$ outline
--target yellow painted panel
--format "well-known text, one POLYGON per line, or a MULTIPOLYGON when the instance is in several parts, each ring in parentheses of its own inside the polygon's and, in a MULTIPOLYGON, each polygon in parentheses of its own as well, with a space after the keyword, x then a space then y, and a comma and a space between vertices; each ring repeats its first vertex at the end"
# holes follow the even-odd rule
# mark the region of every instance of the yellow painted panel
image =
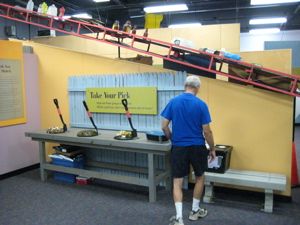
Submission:
POLYGON ((170 43, 173 37, 172 38, 172 33, 170 28, 162 28, 158 29, 149 29, 148 33, 148 37, 151 38, 158 40, 159 40, 170 43))
MULTIPOLYGON (((202 85, 198 96, 208 103, 212 116, 212 127, 217 144, 225 144, 233 146, 231 168, 236 169, 246 169, 265 172, 276 172, 286 174, 288 178, 287 190, 279 194, 290 196, 291 192, 290 184, 291 164, 291 153, 293 117, 293 97, 288 96, 277 93, 248 86, 240 85, 212 79, 201 77, 202 85)), ((70 51, 63 49, 53 48, 43 45, 25 42, 26 45, 32 45, 39 58, 39 66, 41 105, 42 128, 61 124, 60 120, 53 102, 53 98, 57 98, 60 102, 60 107, 66 122, 68 125, 69 118, 67 82, 67 77, 71 75, 78 75, 153 72, 161 72, 167 70, 151 66, 131 62, 70 51)), ((266 67, 275 61, 279 64, 283 64, 282 58, 279 62, 280 57, 285 56, 280 53, 273 57, 271 51, 266 51, 268 54, 258 52, 250 54, 256 54, 255 59, 270 58, 264 62, 266 67)), ((285 58, 284 64, 290 65, 290 58, 285 58)), ((247 52, 242 58, 247 59, 247 52)))
POLYGON ((283 50, 269 50, 265 51, 245 52, 240 52, 237 54, 241 55, 243 61, 249 63, 256 63, 260 64, 264 67, 274 70, 290 74, 291 72, 291 62, 292 64, 291 57, 291 51, 290 49, 287 49, 283 50))
POLYGON ((208 96, 209 90, 209 81, 210 79, 208 78, 199 76, 199 77, 201 81, 201 86, 199 92, 197 93, 197 97, 198 97, 207 103, 208 103, 209 99, 209 94, 208 96))
POLYGON ((163 14, 154 14, 146 13, 145 16, 145 24, 144 28, 160 28, 160 24, 163 19, 163 14))
MULTIPOLYGON (((223 47, 225 48, 227 52, 234 52, 239 51, 240 47, 240 34, 239 36, 240 30, 240 24, 223 24, 219 26, 221 27, 221 29, 220 36, 221 34, 220 40, 221 40, 220 44, 221 48, 223 47)), ((218 50, 220 50, 219 48, 218 50)))
POLYGON ((137 63, 129 62, 122 60, 116 60, 82 53, 35 43, 26 41, 22 43, 28 46, 32 46, 35 54, 37 54, 39 59, 39 75, 41 115, 41 126, 45 129, 54 126, 61 126, 61 122, 52 99, 57 98, 62 112, 65 123, 69 125, 69 104, 67 87, 68 89, 68 76, 75 75, 100 74, 128 73, 157 72, 166 71, 166 70, 159 68, 137 63))
POLYGON ((293 97, 255 88, 251 86, 243 86, 223 81, 209 79, 201 77, 202 84, 198 96, 207 102, 211 112, 212 120, 211 127, 214 134, 216 144, 229 145, 233 146, 231 157, 230 169, 250 170, 263 172, 280 173, 286 174, 288 179, 287 187, 287 191, 277 193, 285 195, 290 195, 291 164, 291 159, 293 120, 293 97))
MULTIPOLYGON (((209 91, 209 106, 212 111, 213 122, 212 127, 216 125, 223 129, 214 129, 214 133, 216 138, 216 142, 222 144, 228 144, 234 146, 231 163, 231 169, 258 170, 268 172, 278 172, 283 171, 285 164, 289 164, 291 157, 289 154, 284 154, 283 151, 291 150, 292 136, 292 124, 293 112, 291 109, 293 106, 293 97, 254 88, 250 86, 245 87, 235 84, 224 85, 220 82, 210 82, 209 91), (271 162, 280 162, 285 162, 280 165, 272 166, 271 162), (291 140, 289 141, 281 141, 283 140, 291 140), (270 147, 272 150, 270 155, 270 147), (251 145, 251 151, 249 148, 251 145)), ((289 167, 286 172, 290 171, 289 167)))
POLYGON ((220 25, 211 25, 207 26, 201 26, 201 28, 195 37, 196 39, 196 49, 199 49, 200 47, 204 47, 212 49, 219 50, 221 47, 221 29, 220 25))
POLYGON ((109 113, 124 113, 124 108, 123 104, 127 105, 128 109, 131 114, 144 114, 157 115, 157 87, 110 87, 108 88, 86 88, 86 98, 87 102, 90 112, 109 113), (127 100, 127 104, 122 101, 127 100))
MULTIPOLYGON (((85 47, 84 52, 89 54, 93 54, 103 56, 107 56, 111 55, 111 57, 116 57, 118 54, 118 47, 100 42, 99 42, 92 40, 85 39, 85 47)), ((117 41, 117 39, 115 38, 111 39, 117 41)), ((125 49, 120 50, 123 52, 125 49)))
MULTIPOLYGON (((74 36, 67 35, 69 36, 62 36, 51 38, 49 38, 49 43, 50 45, 59 47, 73 50, 82 52, 85 51, 85 39, 74 36)), ((39 38, 38 40, 40 40, 39 38)))
POLYGON ((39 37, 32 39, 32 41, 38 43, 47 45, 51 45, 59 47, 55 44, 51 44, 54 42, 51 42, 51 39, 53 40, 52 41, 57 40, 58 40, 58 37, 54 39, 53 38, 49 37, 39 37))
POLYGON ((0 52, 0 58, 11 59, 16 59, 20 60, 23 59, 22 45, 21 43, 13 42, 9 42, 4 40, 0 40, 1 51, 0 52))
MULTIPOLYGON (((170 43, 174 37, 178 37, 193 41, 197 50, 201 47, 205 47, 220 50, 224 46, 228 48, 227 51, 239 51, 240 46, 239 35, 239 24, 227 24, 225 25, 209 25, 192 28, 161 28, 149 29, 148 33, 148 37, 154 39, 170 43)), ((35 38, 33 42, 47 44, 76 51, 85 52, 85 53, 99 55, 112 58, 118 58, 118 48, 115 46, 95 41, 67 35, 69 36, 65 36, 46 38, 35 38)), ((168 53, 168 49, 153 45, 151 45, 150 52, 154 52, 158 54, 165 55, 168 53)), ((129 57, 125 54, 130 54, 134 52, 120 47, 121 57, 129 57)), ((134 47, 146 51, 148 46, 147 45, 135 42, 134 47)), ((131 39, 124 38, 123 43, 131 45, 131 39)), ((143 29, 139 29, 136 34, 142 36, 145 30, 143 29)), ((162 60, 158 59, 153 59, 155 60, 154 64, 162 64, 162 60)), ((117 41, 117 38, 107 36, 108 39, 117 41)), ((89 34, 89 36, 96 37, 95 34, 89 34)))

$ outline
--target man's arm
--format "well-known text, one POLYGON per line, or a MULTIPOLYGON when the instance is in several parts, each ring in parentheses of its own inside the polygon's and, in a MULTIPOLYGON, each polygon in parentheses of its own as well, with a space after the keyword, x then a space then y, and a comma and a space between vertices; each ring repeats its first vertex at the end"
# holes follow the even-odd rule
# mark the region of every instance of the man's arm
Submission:
POLYGON ((211 158, 210 162, 213 162, 214 161, 216 157, 214 147, 215 143, 214 145, 214 140, 212 131, 209 124, 205 124, 203 125, 202 125, 204 136, 210 148, 209 156, 211 156, 211 158))
POLYGON ((165 135, 168 139, 171 139, 172 134, 169 128, 169 125, 170 121, 168 119, 164 118, 163 117, 162 124, 162 129, 165 135))

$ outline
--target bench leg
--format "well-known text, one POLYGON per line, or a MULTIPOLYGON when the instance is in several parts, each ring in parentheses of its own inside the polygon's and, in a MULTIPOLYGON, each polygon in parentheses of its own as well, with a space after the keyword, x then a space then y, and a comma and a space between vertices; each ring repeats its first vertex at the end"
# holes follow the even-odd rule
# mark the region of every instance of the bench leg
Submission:
POLYGON ((148 173, 149 191, 149 202, 156 202, 156 182, 155 163, 155 159, 154 154, 150 153, 148 153, 148 173))
POLYGON ((261 209, 265 212, 267 212, 272 213, 273 211, 273 190, 265 189, 265 198, 264 209, 261 209))
POLYGON ((43 168, 45 168, 46 160, 46 151, 45 142, 40 141, 39 144, 39 149, 40 165, 40 173, 41 179, 42 181, 46 181, 48 178, 48 171, 43 168))
POLYGON ((212 203, 213 193, 213 183, 211 182, 205 182, 207 181, 204 182, 205 188, 205 192, 203 200, 203 202, 208 203, 212 203))

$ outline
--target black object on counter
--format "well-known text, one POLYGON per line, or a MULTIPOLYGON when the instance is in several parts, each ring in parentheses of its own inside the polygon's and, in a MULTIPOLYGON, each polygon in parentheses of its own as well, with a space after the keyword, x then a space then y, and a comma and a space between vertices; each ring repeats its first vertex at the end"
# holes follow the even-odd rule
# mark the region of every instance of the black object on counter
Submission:
POLYGON ((130 113, 128 109, 127 103, 128 105, 127 99, 122 99, 122 103, 126 111, 126 114, 130 125, 132 130, 132 138, 137 137, 137 130, 135 129, 134 128, 132 124, 130 113))
POLYGON ((55 104, 58 111, 58 113, 63 124, 63 131, 66 132, 67 131, 67 127, 65 123, 64 122, 61 111, 59 107, 58 101, 59 100, 55 99, 53 100, 55 104))

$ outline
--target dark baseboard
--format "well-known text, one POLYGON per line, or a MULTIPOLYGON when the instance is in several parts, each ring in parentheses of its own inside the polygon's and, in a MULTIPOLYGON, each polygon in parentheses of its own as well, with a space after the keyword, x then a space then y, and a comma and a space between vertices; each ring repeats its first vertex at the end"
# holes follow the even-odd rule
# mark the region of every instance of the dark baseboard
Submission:
POLYGON ((35 169, 40 168, 40 164, 38 163, 27 167, 16 170, 5 174, 0 175, 0 180, 6 179, 20 174, 30 171, 35 169))
MULTIPOLYGON (((220 194, 233 195, 233 192, 235 197, 238 196, 250 196, 254 198, 260 198, 264 199, 265 197, 265 196, 264 192, 251 191, 247 190, 238 189, 225 187, 215 186, 214 187, 214 192, 217 196, 218 192, 220 194)), ((277 201, 281 202, 290 203, 292 202, 292 197, 290 196, 286 196, 274 194, 274 200, 277 201)), ((188 189, 192 189, 194 188, 194 183, 189 183, 188 189)))

